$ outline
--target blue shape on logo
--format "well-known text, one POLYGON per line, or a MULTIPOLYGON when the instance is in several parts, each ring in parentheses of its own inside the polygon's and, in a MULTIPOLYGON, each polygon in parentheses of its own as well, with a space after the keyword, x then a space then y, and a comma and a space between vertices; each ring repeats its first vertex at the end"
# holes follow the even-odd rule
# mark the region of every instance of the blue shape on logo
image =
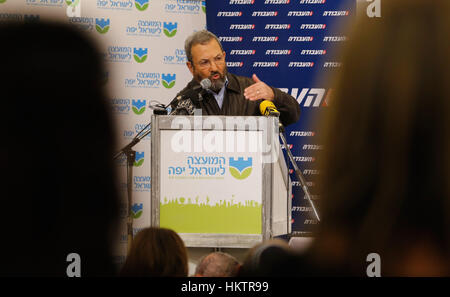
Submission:
POLYGON ((136 152, 135 158, 135 162, 137 162, 142 159, 144 159, 144 152, 136 152))
POLYGON ((148 54, 148 49, 146 48, 134 48, 133 51, 134 54, 136 55, 141 59, 146 55, 148 54))
POLYGON ((136 107, 138 111, 139 110, 141 109, 141 108, 146 106, 146 100, 134 100, 133 98, 132 102, 132 106, 136 107))
POLYGON ((171 23, 173 22, 166 23, 165 21, 163 24, 163 28, 165 29, 170 33, 171 33, 175 30, 177 29, 177 22, 171 23))
POLYGON ((136 203, 131 207, 131 211, 135 214, 136 214, 144 209, 144 207, 143 203, 138 204, 136 203))
POLYGON ((135 0, 135 3, 138 3, 141 7, 146 4, 149 3, 149 0, 135 0))
POLYGON ((106 19, 106 20, 103 18, 100 19, 96 18, 96 25, 98 26, 102 29, 106 28, 105 27, 110 25, 110 19, 106 19))
POLYGON ((166 81, 169 84, 176 79, 176 74, 162 74, 162 80, 166 81))
POLYGON ((247 168, 251 167, 252 165, 252 157, 247 158, 247 160, 244 160, 243 157, 239 157, 238 160, 235 159, 231 157, 229 159, 229 166, 235 168, 241 173, 247 168))

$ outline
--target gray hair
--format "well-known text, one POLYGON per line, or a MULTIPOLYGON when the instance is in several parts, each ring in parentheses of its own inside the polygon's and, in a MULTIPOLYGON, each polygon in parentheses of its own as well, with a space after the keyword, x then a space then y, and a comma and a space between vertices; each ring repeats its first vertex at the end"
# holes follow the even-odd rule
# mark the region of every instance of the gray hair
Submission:
POLYGON ((197 44, 204 44, 208 43, 212 39, 216 40, 220 47, 223 52, 223 48, 217 36, 211 32, 205 29, 200 31, 195 32, 188 37, 185 42, 185 50, 187 58, 188 61, 192 62, 192 56, 191 52, 192 46, 196 45, 197 44))
POLYGON ((199 264, 197 265, 195 273, 200 276, 205 277, 233 277, 238 275, 239 269, 241 265, 239 261, 234 257, 227 253, 219 252, 214 252, 207 255, 203 256, 200 260, 199 264))

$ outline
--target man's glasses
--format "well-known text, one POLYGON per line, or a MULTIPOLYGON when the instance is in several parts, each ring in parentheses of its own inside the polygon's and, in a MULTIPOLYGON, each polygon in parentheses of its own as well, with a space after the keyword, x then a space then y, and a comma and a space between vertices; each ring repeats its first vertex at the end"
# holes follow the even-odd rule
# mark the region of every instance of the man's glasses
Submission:
MULTIPOLYGON (((211 63, 212 63, 210 59, 202 59, 196 64, 200 67, 198 68, 206 69, 211 67, 211 63)), ((220 54, 218 55, 211 60, 217 65, 221 65, 225 62, 224 57, 222 54, 220 54)))

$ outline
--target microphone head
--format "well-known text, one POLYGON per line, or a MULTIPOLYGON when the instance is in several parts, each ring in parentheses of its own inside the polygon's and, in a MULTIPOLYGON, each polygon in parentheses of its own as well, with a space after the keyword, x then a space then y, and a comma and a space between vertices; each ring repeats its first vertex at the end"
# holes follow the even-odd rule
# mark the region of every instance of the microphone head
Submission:
POLYGON ((272 101, 268 100, 265 100, 261 102, 260 106, 260 110, 261 114, 266 116, 270 115, 274 115, 279 116, 280 114, 277 110, 275 105, 274 105, 272 101))
POLYGON ((206 90, 210 89, 211 85, 212 85, 211 80, 207 78, 203 79, 200 83, 201 87, 206 90))

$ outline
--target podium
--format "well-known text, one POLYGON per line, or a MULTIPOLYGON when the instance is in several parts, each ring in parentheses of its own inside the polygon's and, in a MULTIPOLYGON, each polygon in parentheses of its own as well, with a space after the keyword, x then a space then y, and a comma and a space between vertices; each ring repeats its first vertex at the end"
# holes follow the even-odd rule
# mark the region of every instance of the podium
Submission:
POLYGON ((172 229, 178 233, 188 247, 247 248, 273 237, 291 232, 291 182, 285 159, 280 146, 278 130, 278 118, 247 116, 243 117, 223 116, 158 116, 152 115, 151 149, 152 178, 151 197, 151 226, 158 226, 172 229))

